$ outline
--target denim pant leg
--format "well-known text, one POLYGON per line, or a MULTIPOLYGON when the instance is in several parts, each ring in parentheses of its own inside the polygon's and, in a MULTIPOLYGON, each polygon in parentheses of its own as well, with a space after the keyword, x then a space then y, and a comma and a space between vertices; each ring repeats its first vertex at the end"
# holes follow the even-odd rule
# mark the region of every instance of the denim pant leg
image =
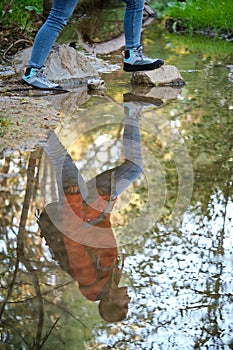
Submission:
MULTIPOLYGON (((96 194, 97 192, 112 195, 114 199, 116 198, 140 176, 143 170, 142 151, 141 146, 140 133, 139 122, 138 118, 134 117, 126 117, 124 121, 123 144, 123 149, 125 160, 121 165, 114 168, 106 171, 98 175, 87 183, 88 191, 89 194, 96 194)), ((93 199, 88 198, 91 202, 93 199)))
POLYGON ((63 203, 64 195, 67 189, 72 186, 78 186, 78 191, 80 191, 84 200, 87 196, 87 188, 79 170, 75 165, 72 159, 66 150, 57 137, 55 133, 51 133, 46 143, 42 145, 43 149, 48 155, 52 163, 54 171, 55 172, 58 191, 59 203, 61 204, 63 203))
POLYGON ((126 3, 126 7, 124 19, 124 25, 125 43, 126 49, 130 49, 138 47, 140 44, 141 33, 142 23, 144 4, 144 0, 122 0, 126 3))
POLYGON ((124 121, 123 146, 125 161, 119 168, 115 173, 115 177, 114 196, 116 197, 120 195, 132 183, 140 176, 143 170, 142 150, 141 145, 139 119, 134 117, 132 118, 126 117, 124 121))
POLYGON ((54 43, 63 27, 64 27, 71 16, 79 0, 54 0, 52 8, 50 13, 47 19, 36 35, 33 47, 32 53, 28 67, 40 68, 44 65, 50 51, 54 43))

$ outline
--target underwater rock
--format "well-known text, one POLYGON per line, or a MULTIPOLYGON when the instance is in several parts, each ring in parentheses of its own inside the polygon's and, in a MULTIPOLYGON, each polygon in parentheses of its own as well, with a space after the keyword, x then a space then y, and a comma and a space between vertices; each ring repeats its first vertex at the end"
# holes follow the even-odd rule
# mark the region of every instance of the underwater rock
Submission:
MULTIPOLYGON (((68 85, 69 87, 74 86, 78 84, 87 84, 89 79, 98 78, 99 80, 99 75, 97 71, 90 62, 90 60, 83 54, 79 52, 73 48, 67 45, 60 45, 53 48, 50 53, 46 62, 46 72, 47 76, 50 80, 68 85)), ((27 49, 20 51, 15 55, 14 60, 14 67, 17 74, 23 74, 23 70, 28 64, 31 53, 32 48, 27 48, 27 49)))
POLYGON ((228 76, 228 80, 233 83, 233 73, 230 73, 228 76))
POLYGON ((137 84, 152 86, 184 86, 185 82, 177 68, 175 66, 167 65, 151 71, 145 71, 133 72, 131 76, 131 83, 134 84, 139 85, 137 84))
POLYGON ((228 80, 233 83, 233 65, 227 65, 226 68, 230 70, 230 72, 228 76, 228 80))

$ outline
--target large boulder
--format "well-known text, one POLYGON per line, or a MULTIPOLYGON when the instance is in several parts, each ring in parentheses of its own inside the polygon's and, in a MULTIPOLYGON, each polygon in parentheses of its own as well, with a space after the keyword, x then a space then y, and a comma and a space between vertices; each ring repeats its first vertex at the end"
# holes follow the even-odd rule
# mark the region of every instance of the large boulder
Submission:
MULTIPOLYGON (((60 45, 53 48, 50 53, 46 62, 46 72, 49 79, 56 82, 63 83, 68 83, 69 85, 86 82, 90 79, 99 79, 99 75, 97 71, 93 66, 88 58, 83 54, 79 52, 73 48, 67 45, 60 45)), ((27 49, 20 51, 15 55, 14 60, 14 67, 17 74, 23 74, 23 70, 28 64, 31 54, 32 48, 27 48, 27 49)))
POLYGON ((167 65, 166 65, 151 71, 141 71, 132 73, 131 78, 131 83, 136 85, 161 86, 184 86, 185 82, 182 77, 178 70, 175 66, 167 65))

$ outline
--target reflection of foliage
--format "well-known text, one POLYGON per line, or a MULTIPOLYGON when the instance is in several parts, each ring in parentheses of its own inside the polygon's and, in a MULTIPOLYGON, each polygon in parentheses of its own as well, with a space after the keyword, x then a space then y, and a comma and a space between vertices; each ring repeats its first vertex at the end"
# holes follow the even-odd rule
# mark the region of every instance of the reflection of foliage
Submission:
POLYGON ((22 1, 18 0, 10 1, 6 0, 2 0, 0 6, 0 11, 2 15, 4 15, 5 24, 8 23, 17 24, 20 26, 25 26, 30 18, 30 20, 31 20, 33 16, 37 15, 42 13, 42 5, 35 0, 34 1, 24 0, 22 1))
MULTIPOLYGON (((12 349, 19 349, 25 346, 29 349, 40 349, 46 344, 50 344, 51 348, 55 348, 56 343, 68 344, 70 332, 75 333, 82 339, 88 339, 90 335, 88 321, 84 324, 79 311, 82 300, 78 295, 72 308, 65 301, 66 296, 72 291, 66 287, 71 284, 70 277, 60 275, 55 264, 49 260, 47 255, 44 255, 41 245, 41 240, 35 232, 35 221, 34 214, 37 189, 38 173, 41 151, 32 152, 29 160, 22 155, 19 163, 15 156, 6 158, 3 164, 1 181, 3 198, 1 217, 1 245, 3 249, 1 253, 1 299, 0 308, 1 330, 1 341, 12 349), (66 319, 66 324, 70 326, 70 331, 60 335, 58 340, 57 336, 61 327, 60 321, 66 319), (25 178, 27 174, 27 180, 25 188, 25 178)), ((74 284, 73 293, 77 292, 77 288, 74 284)), ((66 346, 67 350, 74 347, 66 346)))
MULTIPOLYGON (((74 28, 78 29, 79 32, 84 40, 90 43, 97 43, 107 41, 116 37, 123 33, 123 20, 125 7, 123 3, 119 2, 116 6, 116 3, 110 5, 108 1, 102 6, 99 8, 95 1, 91 6, 87 1, 87 6, 85 9, 85 15, 78 22, 75 17, 63 31, 61 37, 62 42, 77 40, 77 32, 74 28), (112 6, 114 6, 114 11, 112 10, 112 6)), ((80 15, 80 8, 78 5, 77 10, 77 15, 80 15)))
MULTIPOLYGON (((146 111, 142 120, 142 142, 144 151, 146 170, 152 174, 158 188, 163 174, 166 184, 166 200, 162 213, 151 229, 136 237, 132 246, 124 247, 127 251, 123 278, 128 287, 132 298, 128 319, 114 326, 100 323, 94 305, 86 302, 78 293, 75 284, 70 281, 70 277, 61 271, 43 246, 37 233, 33 212, 38 203, 37 179, 40 155, 35 155, 34 172, 29 172, 28 158, 23 155, 6 157, 3 164, 2 191, 4 207, 1 218, 1 235, 3 242, 1 279, 2 293, 1 305, 2 313, 3 341, 18 350, 23 343, 31 350, 36 343, 48 348, 84 349, 110 348, 124 349, 136 346, 141 349, 156 348, 166 349, 165 344, 174 343, 174 348, 181 349, 185 343, 188 348, 231 347, 232 321, 229 317, 232 313, 232 211, 233 207, 232 192, 232 126, 230 92, 218 93, 212 89, 214 77, 210 77, 207 84, 199 87, 200 99, 195 95, 196 83, 191 84, 182 101, 165 105, 155 113, 146 111), (184 141, 193 161, 195 181, 192 200, 186 211, 173 222, 169 221, 178 192, 178 178, 174 155, 176 151, 170 137, 179 131, 180 142, 184 141), (161 127, 162 115, 166 115, 167 128, 161 128, 157 138, 147 131, 161 127), (34 182, 35 188, 25 202, 25 190, 30 188, 34 182), (27 212, 22 222, 23 206, 27 212), (27 188, 25 188, 26 172, 28 177, 27 188), (153 161, 147 156, 153 154, 153 161), (208 101, 213 103, 206 108, 208 101), (163 141, 169 140, 169 145, 163 141), (159 164, 161 173, 157 169, 159 164)), ((103 124, 102 128, 90 128, 70 149, 71 153, 87 179, 121 162, 121 124, 103 124)), ((136 215, 140 215, 141 206, 147 201, 147 192, 151 185, 143 174, 126 194, 122 196, 123 207, 115 223, 122 227, 136 215)), ((49 182, 54 180, 49 167, 41 160, 40 167, 44 194, 49 182)), ((84 118, 87 123, 91 113, 88 109, 84 118)), ((102 105, 104 113, 109 114, 108 106, 102 105)), ((94 115, 101 115, 96 105, 94 115)), ((55 190, 52 186, 51 199, 55 190)), ((161 194, 155 191, 155 197, 161 194)))

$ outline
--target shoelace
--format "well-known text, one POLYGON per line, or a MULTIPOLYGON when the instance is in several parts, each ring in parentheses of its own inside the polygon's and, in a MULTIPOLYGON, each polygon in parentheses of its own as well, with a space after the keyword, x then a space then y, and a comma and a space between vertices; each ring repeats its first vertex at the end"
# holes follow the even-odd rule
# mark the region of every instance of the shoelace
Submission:
POLYGON ((143 53, 143 48, 144 47, 140 46, 135 50, 136 52, 136 56, 137 56, 142 60, 146 58, 146 57, 143 53))
POLYGON ((50 84, 50 82, 47 77, 44 69, 40 68, 42 69, 38 70, 37 74, 36 74, 38 78, 42 79, 43 81, 50 84))

